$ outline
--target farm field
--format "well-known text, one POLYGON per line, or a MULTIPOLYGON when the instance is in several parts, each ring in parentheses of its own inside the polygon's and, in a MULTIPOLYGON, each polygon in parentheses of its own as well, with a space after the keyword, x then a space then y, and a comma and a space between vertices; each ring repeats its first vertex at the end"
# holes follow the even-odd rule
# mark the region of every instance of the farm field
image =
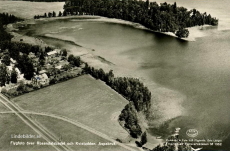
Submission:
POLYGON ((27 150, 36 151, 55 151, 55 149, 51 146, 39 146, 35 145, 29 146, 23 145, 14 145, 10 144, 10 141, 18 142, 16 141, 24 142, 31 141, 29 142, 34 142, 39 141, 43 142, 46 141, 42 138, 33 138, 27 139, 29 138, 11 138, 11 135, 26 134, 37 135, 37 133, 35 132, 20 119, 14 114, 0 114, 0 151, 12 150, 23 151, 27 150))
POLYGON ((95 79, 88 75, 85 75, 72 79, 62 83, 57 84, 17 97, 11 100, 27 111, 50 113, 60 116, 64 116, 72 120, 75 120, 84 124, 115 139, 117 138, 124 139, 128 137, 128 133, 119 125, 117 119, 120 113, 128 101, 118 94, 113 90, 107 86, 104 82, 95 79))
POLYGON ((125 149, 117 145, 113 145, 105 146, 98 145, 99 141, 101 143, 106 143, 110 142, 100 137, 74 125, 61 120, 50 117, 37 115, 31 115, 31 117, 37 121, 51 133, 56 135, 57 138, 61 138, 61 141, 68 142, 68 143, 73 142, 74 144, 75 145, 69 145, 70 148, 74 150, 79 150, 84 151, 82 150, 88 151, 93 149, 95 151, 105 151, 109 150, 112 151, 121 151, 119 150, 125 151, 125 149), (75 143, 77 142, 82 143, 86 143, 91 142, 89 143, 94 143, 97 144, 92 146, 90 145, 76 145, 75 143))

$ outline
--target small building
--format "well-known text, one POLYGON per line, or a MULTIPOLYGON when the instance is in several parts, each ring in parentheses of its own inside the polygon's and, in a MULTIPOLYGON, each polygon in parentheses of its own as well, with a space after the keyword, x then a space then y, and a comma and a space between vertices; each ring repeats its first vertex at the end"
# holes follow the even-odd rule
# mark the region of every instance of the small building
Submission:
POLYGON ((18 86, 18 84, 10 83, 8 84, 4 84, 6 85, 1 88, 3 88, 7 91, 9 91, 13 89, 16 89, 18 86))
POLYGON ((36 55, 32 52, 30 52, 28 56, 31 60, 32 59, 36 58, 36 55))
POLYGON ((58 61, 60 62, 56 64, 55 68, 61 70, 63 66, 68 65, 69 65, 69 62, 67 61, 62 61, 64 60, 60 61, 58 61))
POLYGON ((22 75, 21 74, 20 70, 16 67, 15 70, 16 71, 18 75, 22 75))
POLYGON ((54 68, 61 70, 62 69, 62 65, 59 65, 54 68))
POLYGON ((61 49, 55 49, 53 50, 60 54, 61 53, 61 49))
POLYGON ((38 72, 40 76, 41 75, 45 73, 47 73, 47 70, 42 70, 38 72))
POLYGON ((33 58, 32 61, 34 67, 38 66, 39 64, 39 58, 33 58))
POLYGON ((51 58, 55 57, 58 53, 56 50, 56 49, 52 51, 47 53, 48 57, 51 58))
POLYGON ((17 78, 17 82, 24 82, 25 84, 26 79, 25 81, 24 74, 18 74, 17 78))
POLYGON ((11 64, 15 64, 14 65, 16 64, 16 60, 15 60, 11 58, 10 59, 11 64))
POLYGON ((13 68, 12 66, 7 66, 7 70, 11 72, 13 68))
POLYGON ((31 80, 32 84, 39 85, 48 85, 49 83, 49 79, 46 73, 44 73, 40 75, 35 75, 34 78, 33 76, 31 80))

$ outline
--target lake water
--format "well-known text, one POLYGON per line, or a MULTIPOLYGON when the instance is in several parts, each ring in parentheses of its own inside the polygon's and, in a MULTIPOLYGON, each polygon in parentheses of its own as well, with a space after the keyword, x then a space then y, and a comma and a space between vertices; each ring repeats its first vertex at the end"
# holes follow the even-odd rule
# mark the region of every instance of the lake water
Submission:
MULTIPOLYGON (((169 122, 168 131, 172 131, 176 127, 181 127, 181 136, 187 138, 185 132, 189 129, 193 128, 198 130, 199 134, 197 138, 229 140, 230 124, 230 118, 229 114, 230 106, 230 33, 230 22, 229 18, 230 14, 230 6, 228 0, 177 0, 177 4, 190 8, 196 8, 203 12, 205 11, 220 19, 220 24, 218 28, 203 28, 202 32, 206 37, 197 38, 195 42, 185 42, 174 38, 144 30, 134 28, 130 26, 117 24, 94 21, 87 21, 72 19, 48 22, 33 26, 27 31, 29 35, 43 35, 75 42, 80 45, 87 48, 94 49, 93 54, 100 56, 111 62, 117 67, 114 72, 121 73, 125 76, 139 77, 149 88, 153 95, 153 101, 166 103, 156 107, 153 102, 153 110, 160 110, 161 116, 155 116, 156 120, 166 117, 169 117, 173 110, 178 115, 184 115, 169 122), (174 106, 174 102, 180 103, 174 106)), ((225 146, 219 147, 230 150, 228 142, 225 146)), ((155 129, 152 129, 151 133, 156 134, 155 129)), ((49 43, 46 37, 43 40, 49 43)), ((173 2, 176 0, 167 0, 173 2)), ((152 124, 154 125, 154 119, 152 124)), ((53 42, 51 43, 57 45, 53 42)))
MULTIPOLYGON (((93 54, 101 56, 119 67, 115 72, 127 71, 125 75, 129 76, 140 77, 149 87, 153 94, 153 103, 156 100, 166 102, 182 100, 183 117, 176 119, 170 123, 170 131, 177 127, 181 127, 183 135, 187 129, 194 128, 198 130, 201 138, 206 138, 223 139, 222 134, 228 134, 230 121, 229 115, 230 103, 230 50, 230 31, 220 31, 216 29, 207 29, 203 31, 208 36, 200 38, 196 38, 196 42, 187 42, 181 41, 175 38, 138 29, 125 25, 106 23, 93 21, 66 20, 62 21, 56 21, 40 25, 33 29, 38 29, 34 34, 47 34, 52 37, 72 41, 84 47, 94 49, 93 54)), ((178 112, 179 108, 173 108, 174 112, 178 112)), ((166 113, 172 111, 162 111, 166 113)))

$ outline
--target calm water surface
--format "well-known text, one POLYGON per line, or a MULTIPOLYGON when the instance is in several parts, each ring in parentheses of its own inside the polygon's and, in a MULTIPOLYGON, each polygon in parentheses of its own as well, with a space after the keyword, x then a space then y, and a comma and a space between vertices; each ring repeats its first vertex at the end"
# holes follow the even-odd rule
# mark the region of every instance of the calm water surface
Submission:
POLYGON ((95 49, 94 54, 101 56, 118 66, 122 66, 122 70, 128 69, 133 77, 142 77, 153 93, 156 87, 151 87, 151 83, 156 83, 169 89, 176 91, 185 96, 182 105, 184 108, 183 117, 174 120, 169 126, 171 130, 177 127, 182 127, 182 136, 185 137, 185 131, 190 128, 196 128, 199 132, 199 138, 203 138, 224 139, 229 133, 229 128, 230 120, 229 116, 230 100, 230 49, 230 31, 227 30, 223 31, 212 28, 202 31, 208 36, 196 39, 196 42, 186 42, 170 37, 138 29, 125 25, 97 22, 88 22, 73 20, 57 21, 38 26, 40 30, 35 31, 35 34, 43 33, 56 38, 74 41, 76 43, 85 47, 95 49))
MULTIPOLYGON (((230 23, 229 14, 230 6, 227 0, 216 1, 218 0, 176 0, 178 5, 182 5, 189 8, 196 8, 203 12, 205 11, 220 19, 220 24, 218 28, 208 28, 201 30, 207 36, 196 39, 196 42, 186 42, 170 37, 135 28, 125 25, 116 24, 93 21, 88 22, 76 20, 67 20, 48 22, 44 24, 34 25, 27 31, 29 35, 44 35, 66 40, 72 41, 84 47, 88 48, 95 49, 94 54, 101 56, 123 69, 120 70, 127 70, 127 74, 136 77, 140 77, 148 86, 153 93, 156 92, 156 82, 158 87, 164 87, 173 91, 175 95, 172 96, 172 101, 183 98, 182 106, 184 108, 182 117, 176 119, 169 123, 169 131, 177 127, 182 127, 181 135, 186 138, 185 131, 190 128, 196 128, 199 132, 198 138, 215 139, 225 139, 229 136, 230 128, 230 118, 229 114, 230 104, 230 33, 230 23)), ((229 148, 230 145, 227 142, 223 148, 229 148)), ((169 2, 174 2, 174 0, 166 0, 169 2)), ((158 0, 159 3, 164 1, 158 0)), ((152 133, 155 133, 153 129, 152 133)))

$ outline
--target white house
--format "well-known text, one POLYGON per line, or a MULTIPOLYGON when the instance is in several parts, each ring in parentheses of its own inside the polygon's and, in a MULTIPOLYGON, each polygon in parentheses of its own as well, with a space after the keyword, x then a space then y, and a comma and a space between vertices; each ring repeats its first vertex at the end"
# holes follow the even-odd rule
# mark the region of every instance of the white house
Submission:
POLYGON ((47 53, 48 57, 50 58, 55 57, 58 53, 56 50, 56 49, 52 51, 47 53))
POLYGON ((44 73, 40 75, 35 75, 34 78, 33 76, 31 80, 32 84, 41 85, 48 85, 49 83, 49 79, 47 75, 47 74, 44 73))
POLYGON ((48 72, 45 70, 41 70, 40 72, 39 70, 39 75, 46 73, 48 72))
POLYGON ((11 58, 10 59, 11 63, 15 65, 16 64, 16 60, 15 60, 11 58))
POLYGON ((30 52, 28 56, 28 57, 32 59, 36 58, 35 54, 32 52, 30 52))

